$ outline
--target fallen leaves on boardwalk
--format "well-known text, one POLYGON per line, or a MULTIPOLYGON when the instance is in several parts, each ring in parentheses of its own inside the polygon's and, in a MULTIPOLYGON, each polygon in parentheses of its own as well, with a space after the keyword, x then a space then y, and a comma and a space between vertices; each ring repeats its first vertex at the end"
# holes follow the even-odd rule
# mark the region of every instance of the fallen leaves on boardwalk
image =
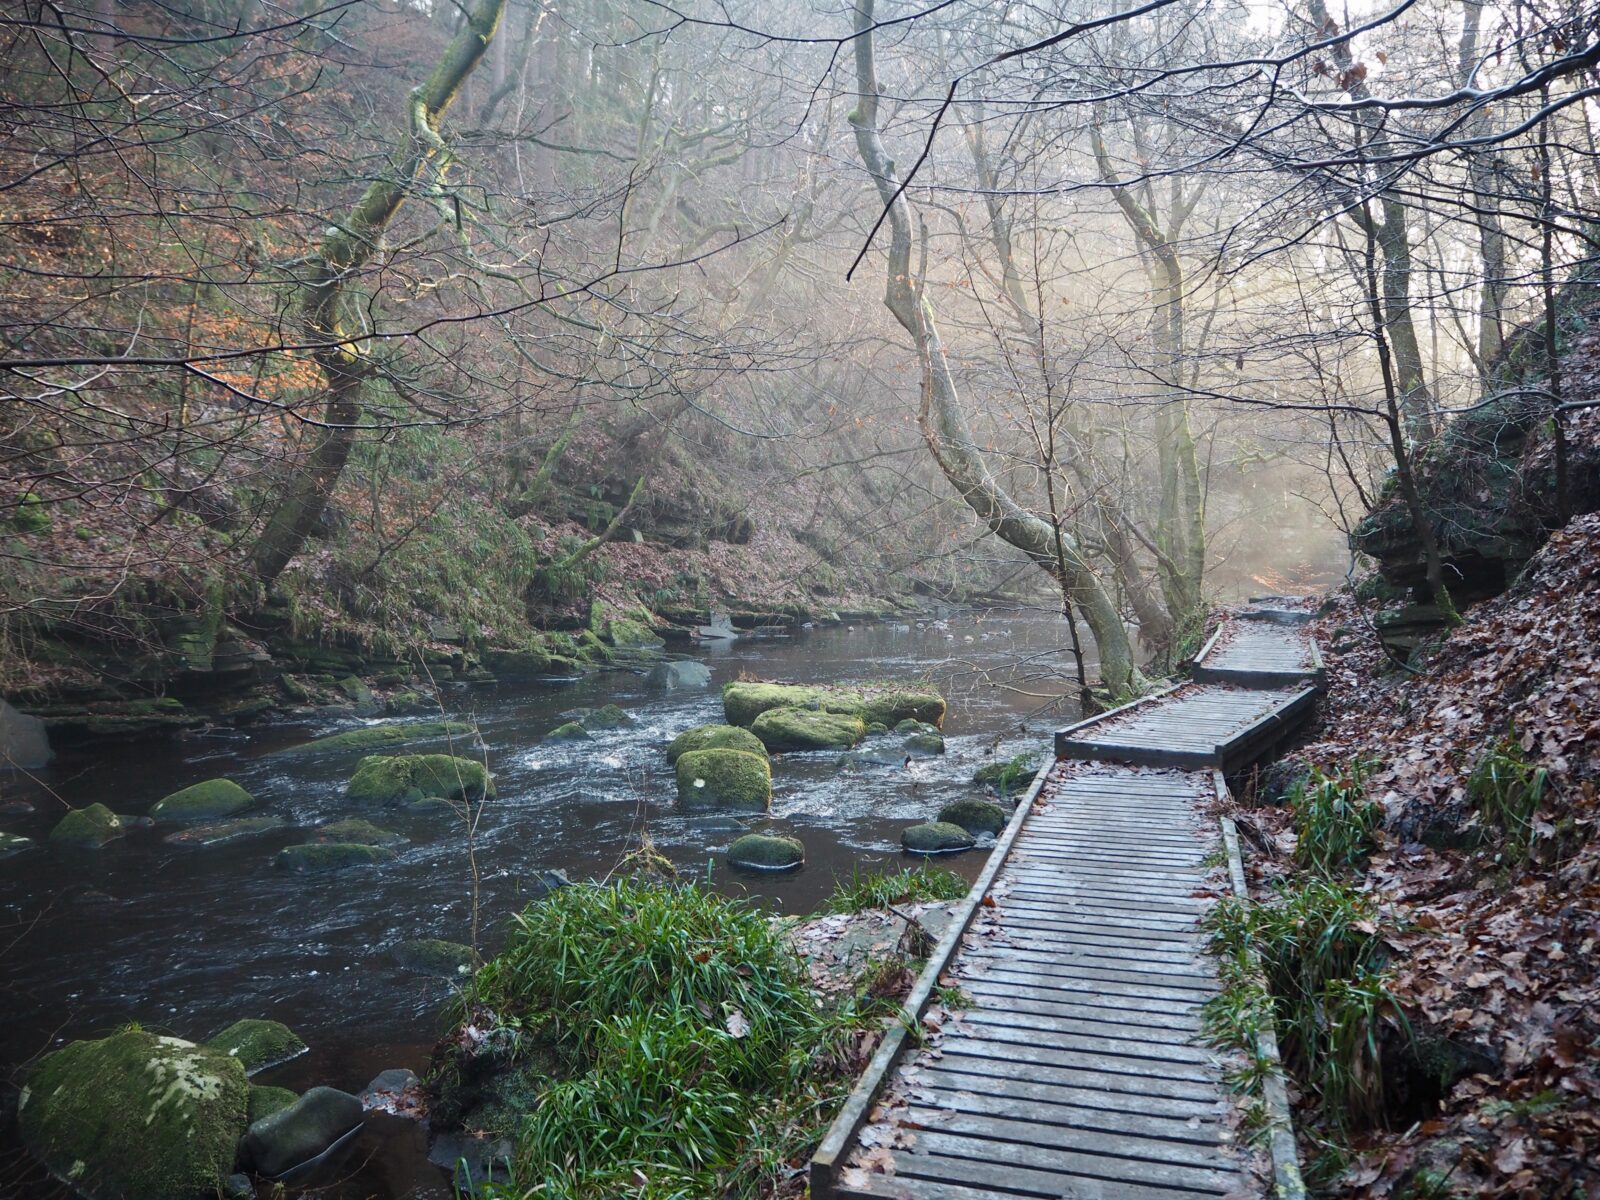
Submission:
MULTIPOLYGON (((1404 1116, 1393 1130, 1358 1141, 1362 1162, 1343 1179, 1344 1194, 1365 1196, 1600 1197, 1600 993, 1594 964, 1600 945, 1600 846, 1596 842, 1600 772, 1600 514, 1591 514, 1555 535, 1508 594, 1475 607, 1415 677, 1387 666, 1367 624, 1371 615, 1347 596, 1316 627, 1328 657, 1330 691, 1320 732, 1298 756, 1320 767, 1376 759, 1367 794, 1383 801, 1387 817, 1367 878, 1392 925, 1396 991, 1419 1033, 1449 1039, 1467 1066, 1436 1115, 1404 1116), (1523 853, 1490 828, 1471 803, 1467 779, 1488 747, 1507 736, 1550 778, 1523 853), (1424 1169, 1447 1190, 1415 1191, 1424 1169)), ((1268 809, 1248 814, 1279 852, 1293 843, 1286 812, 1268 809)))

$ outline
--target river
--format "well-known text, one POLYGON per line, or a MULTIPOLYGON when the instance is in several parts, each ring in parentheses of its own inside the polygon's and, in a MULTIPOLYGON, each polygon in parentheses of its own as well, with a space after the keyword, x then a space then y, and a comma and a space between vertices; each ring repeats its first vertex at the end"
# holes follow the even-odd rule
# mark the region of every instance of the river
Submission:
MULTIPOLYGON (((537 873, 558 868, 576 880, 604 875, 644 833, 682 872, 789 913, 812 911, 851 871, 900 867, 899 831, 971 789, 971 773, 997 756, 1043 748, 1049 730, 1073 718, 1070 699, 1044 710, 1049 698, 1071 692, 1072 666, 1059 616, 1042 612, 960 613, 938 623, 864 623, 707 646, 702 655, 714 674, 711 690, 662 693, 634 674, 614 670, 566 682, 447 688, 441 698, 450 717, 476 722, 498 790, 476 833, 484 949, 492 954, 504 919, 537 893, 537 873), (728 869, 722 851, 743 828, 737 820, 680 813, 662 750, 676 732, 722 717, 717 688, 741 676, 808 682, 929 679, 949 697, 946 756, 905 766, 840 767, 837 753, 791 754, 776 760, 770 825, 803 840, 808 861, 797 873, 747 876, 728 869), (541 745, 541 737, 571 709, 609 703, 626 708, 637 724, 579 744, 541 745)), ((33 848, 0 866, 0 970, 6 1019, 0 1025, 0 1058, 7 1070, 68 1040, 102 1035, 127 1022, 198 1040, 244 1016, 283 1020, 311 1045, 311 1053, 252 1080, 297 1088, 323 1083, 358 1092, 383 1067, 421 1068, 441 1028, 448 983, 399 970, 385 954, 395 943, 420 936, 468 941, 471 911, 466 838, 455 815, 360 814, 411 839, 395 861, 373 868, 301 877, 274 868, 274 854, 318 824, 352 815, 341 796, 353 758, 274 756, 272 752, 361 721, 275 723, 64 753, 35 781, 0 773, 0 800, 33 804, 33 813, 0 817, 0 827, 43 840, 64 808, 101 801, 120 814, 141 814, 166 793, 210 777, 231 777, 257 797, 257 813, 281 816, 289 825, 272 833, 210 848, 183 848, 162 840, 170 828, 138 828, 98 852, 33 848)), ((448 1197, 446 1178, 420 1161, 418 1140, 371 1138, 334 1194, 343 1197, 448 1197)), ((17 1149, 9 1127, 0 1164, 0 1194, 51 1195, 17 1149)), ((978 851, 945 860, 971 877, 984 858, 978 851)))

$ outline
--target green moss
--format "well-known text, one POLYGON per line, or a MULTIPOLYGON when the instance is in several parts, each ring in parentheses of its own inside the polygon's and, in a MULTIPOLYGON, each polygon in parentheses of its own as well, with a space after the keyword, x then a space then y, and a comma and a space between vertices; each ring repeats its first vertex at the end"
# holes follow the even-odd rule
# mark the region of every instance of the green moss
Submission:
POLYGON ((11 526, 14 531, 24 534, 34 534, 48 532, 53 524, 45 501, 34 492, 24 492, 18 498, 9 516, 11 526))
POLYGON ((122 835, 124 828, 123 820, 103 804, 96 803, 84 808, 69 811, 53 829, 48 839, 51 844, 96 848, 122 835))
POLYGON ((911 718, 907 718, 898 722, 893 729, 894 733, 909 735, 940 735, 940 730, 937 725, 911 718))
POLYGON ((432 938, 411 939, 398 944, 390 952, 391 959, 405 969, 420 973, 460 980, 471 974, 477 959, 470 947, 445 940, 432 938))
POLYGON ((944 739, 938 732, 914 734, 906 739, 903 744, 903 749, 913 755, 933 756, 942 755, 947 751, 944 739))
POLYGON ((248 1094, 247 1121, 251 1124, 285 1109, 297 1102, 299 1098, 298 1094, 287 1088, 265 1086, 251 1086, 248 1094))
POLYGON ((289 1027, 278 1022, 262 1019, 243 1019, 227 1027, 202 1043, 206 1048, 238 1059, 248 1075, 289 1060, 307 1051, 308 1047, 289 1027))
POLYGON ((973 836, 965 829, 958 825, 940 821, 923 823, 909 827, 902 834, 902 845, 909 852, 923 854, 935 854, 955 852, 970 849, 975 843, 973 836))
POLYGON ((436 754, 386 757, 368 757, 361 760, 346 790, 346 798, 358 804, 400 805, 435 796, 453 800, 477 801, 495 795, 492 781, 482 764, 469 759, 436 754))
POLYGON ((983 833, 998 834, 1008 824, 1008 816, 1004 808, 990 801, 978 799, 962 799, 945 806, 938 814, 937 822, 958 826, 974 835, 983 833))
POLYGON ((979 769, 973 776, 973 783, 994 787, 1003 793, 1014 790, 1017 786, 1028 781, 1037 772, 1041 758, 1038 752, 1029 751, 1018 754, 1009 760, 993 762, 979 769))
POLYGON ((383 829, 361 818, 349 818, 318 827, 316 832, 319 837, 337 843, 392 847, 405 844, 408 840, 405 836, 396 832, 383 829))
POLYGON ((865 735, 865 725, 859 716, 824 711, 790 708, 766 709, 754 719, 751 730, 770 751, 848 749, 857 744, 865 735))
POLYGON ((938 693, 928 689, 903 689, 872 687, 811 686, 755 682, 735 682, 724 686, 723 694, 725 714, 730 724, 748 727, 766 710, 785 707, 816 710, 859 717, 864 723, 881 724, 890 728, 907 719, 941 726, 946 710, 945 701, 938 693))
POLYGON ((729 861, 735 866, 753 870, 789 870, 799 868, 804 862, 804 847, 800 841, 792 837, 753 833, 737 838, 728 850, 729 861))
POLYGON ((580 722, 587 730, 611 730, 629 727, 635 724, 634 718, 616 704, 610 703, 583 715, 580 722))
POLYGON ((193 785, 168 795, 156 803, 150 810, 149 815, 159 821, 197 822, 215 820, 231 816, 251 806, 255 802, 250 794, 237 784, 228 779, 215 779, 193 785))
POLYGON ((709 749, 686 752, 675 763, 679 801, 690 810, 725 807, 751 811, 765 811, 770 803, 771 791, 770 769, 767 760, 754 754, 735 749, 709 749))
POLYGON ((249 1088, 243 1065, 233 1057, 183 1041, 129 1029, 100 1041, 77 1042, 45 1057, 30 1076, 19 1100, 19 1122, 24 1142, 54 1172, 88 1195, 134 1200, 187 1200, 219 1193, 233 1168, 236 1145, 246 1126, 249 1088))
POLYGON ((379 750, 420 742, 465 737, 473 733, 473 726, 460 722, 439 721, 431 722, 377 725, 321 737, 304 744, 275 751, 276 755, 300 755, 304 754, 379 750))
POLYGON ((544 742, 561 742, 584 741, 590 740, 590 735, 581 724, 575 721, 568 721, 554 728, 545 735, 544 742))
POLYGON ((299 873, 309 873, 336 870, 388 862, 395 857, 394 851, 385 847, 346 843, 314 843, 287 847, 280 851, 275 864, 280 868, 299 873))
POLYGON ((865 721, 879 722, 893 727, 906 720, 913 720, 940 728, 946 714, 946 702, 940 694, 930 689, 894 689, 869 694, 863 715, 865 721))
POLYGON ((768 755, 766 748, 759 738, 749 731, 735 726, 719 724, 705 724, 686 730, 673 739, 666 750, 666 758, 669 765, 675 765, 683 753, 707 749, 734 749, 756 754, 765 759, 768 755))

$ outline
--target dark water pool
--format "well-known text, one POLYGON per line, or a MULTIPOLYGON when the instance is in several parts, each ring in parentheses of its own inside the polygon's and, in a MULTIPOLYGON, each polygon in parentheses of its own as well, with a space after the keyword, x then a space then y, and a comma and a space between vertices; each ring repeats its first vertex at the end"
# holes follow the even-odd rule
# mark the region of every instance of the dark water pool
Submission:
MULTIPOLYGON (((927 624, 878 623, 732 642, 704 652, 714 680, 709 691, 662 693, 635 675, 614 671, 571 682, 445 690, 446 711, 477 724, 500 796, 486 807, 476 838, 484 949, 493 952, 503 919, 537 893, 536 872, 562 868, 574 879, 603 875, 644 834, 683 871, 790 913, 810 911, 854 870, 899 866, 898 832, 971 788, 971 773, 992 758, 1043 747, 1047 731, 1071 717, 1072 667, 1059 617, 1046 613, 968 613, 927 624), (932 679, 950 698, 946 757, 905 767, 839 767, 837 754, 793 754, 776 761, 770 824, 806 843, 807 863, 797 874, 748 876, 727 869, 722 852, 745 825, 736 819, 683 815, 661 750, 677 731, 722 717, 716 688, 742 675, 800 681, 932 679), (540 744, 565 711, 609 702, 626 708, 638 723, 577 746, 540 744)), ((101 801, 120 813, 137 814, 177 787, 220 775, 237 779, 286 829, 209 849, 166 844, 163 829, 138 829, 99 852, 34 849, 0 863, 0 1057, 7 1071, 68 1039, 103 1034, 130 1020, 196 1040, 246 1015, 284 1020, 312 1045, 312 1053, 254 1080, 299 1088, 321 1083, 358 1091, 380 1068, 421 1065, 440 1028, 447 983, 401 971, 386 960, 390 946, 416 936, 468 941, 471 911, 466 839, 457 816, 362 814, 409 837, 397 860, 381 867, 307 877, 277 871, 273 855, 320 823, 352 815, 341 794, 355 758, 275 756, 272 752, 360 722, 273 724, 63 755, 36 783, 0 774, 0 800, 30 802, 34 813, 0 817, 0 828, 43 840, 64 807, 101 801)), ((444 1176, 424 1165, 404 1136, 370 1139, 338 1194, 352 1197, 449 1196, 444 1176)), ((0 1155, 0 1195, 50 1195, 15 1148, 9 1128, 0 1155)), ((983 861, 975 852, 946 862, 970 876, 983 861)))

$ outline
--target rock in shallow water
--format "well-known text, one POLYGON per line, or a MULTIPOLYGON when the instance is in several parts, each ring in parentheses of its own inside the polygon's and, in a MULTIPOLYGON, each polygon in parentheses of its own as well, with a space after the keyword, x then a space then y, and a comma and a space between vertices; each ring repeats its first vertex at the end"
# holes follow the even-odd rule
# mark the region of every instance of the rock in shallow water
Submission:
POLYGON ((350 818, 318 827, 316 832, 319 837, 326 838, 329 842, 375 846, 393 847, 407 843, 409 839, 401 834, 381 828, 361 818, 350 818))
POLYGON ((195 784, 168 795, 156 803, 149 811, 149 815, 157 821, 194 822, 211 821, 232 816, 250 807, 255 802, 249 792, 233 781, 225 779, 214 779, 195 784))
POLYGON ((357 1097, 330 1087, 316 1087, 309 1090, 292 1105, 250 1125, 237 1147, 240 1165, 269 1178, 279 1177, 309 1164, 363 1124, 364 1118, 361 1102, 357 1097))
POLYGON ((768 751, 760 739, 750 731, 734 726, 719 724, 706 724, 691 728, 677 735, 667 747, 666 760, 669 765, 674 765, 683 754, 694 751, 710 749, 734 749, 756 754, 764 759, 768 758, 768 751))
POLYGON ((385 847, 342 843, 315 843, 288 847, 280 851, 275 861, 279 868, 298 873, 311 873, 344 869, 388 862, 395 857, 394 851, 385 847))
POLYGON ((126 829, 124 820, 104 805, 97 803, 83 808, 69 811, 53 829, 48 839, 51 844, 83 848, 98 848, 123 835, 126 829))
POLYGON ((241 818, 230 821, 194 826, 169 833, 163 840, 169 844, 193 847, 209 847, 276 830, 285 827, 287 823, 281 818, 272 816, 241 818))
POLYGON ((937 822, 958 826, 972 834, 998 834, 1008 823, 1009 817, 1005 809, 990 801, 978 799, 962 799, 945 806, 938 814, 937 822))
POLYGON ((766 710, 754 719, 750 729, 770 751, 849 749, 854 746, 865 736, 866 726, 859 716, 796 708, 776 708, 766 710))
POLYGON ((659 664, 652 669, 647 680, 653 686, 667 690, 696 689, 709 687, 711 680, 711 671, 705 664, 693 661, 678 661, 659 664))
POLYGON ((44 1058, 28 1078, 19 1100, 19 1123, 24 1143, 54 1172, 85 1194, 110 1200, 188 1200, 218 1192, 233 1169, 235 1149, 246 1126, 249 1087, 243 1066, 236 1058, 189 1042, 131 1029, 97 1041, 76 1042, 44 1058))
POLYGON ((744 751, 727 749, 710 749, 683 753, 676 763, 676 777, 679 800, 687 810, 730 808, 748 811, 764 812, 770 803, 771 793, 770 767, 765 759, 744 751))
POLYGON ((445 755, 368 756, 360 761, 346 789, 346 798, 355 803, 374 805, 405 805, 429 797, 475 801, 495 795, 492 780, 482 764, 470 759, 445 755))
POLYGON ((972 848, 976 841, 967 830, 958 825, 940 821, 912 825, 902 833, 902 845, 907 851, 927 855, 957 852, 972 848))
POLYGON ((729 848, 728 857, 731 864, 747 870, 780 871, 797 869, 804 863, 804 846, 799 840, 791 837, 757 833, 737 838, 729 848))
POLYGON ((471 974, 476 959, 471 947, 441 939, 423 938, 400 942, 389 951, 390 959, 406 970, 453 979, 463 979, 471 974))
POLYGON ((248 1106, 248 1120, 252 1124, 287 1108, 299 1100, 298 1093, 286 1088, 263 1086, 252 1086, 249 1091, 248 1106))
POLYGON ((203 1044, 206 1048, 238 1059, 249 1075, 287 1061, 307 1051, 308 1047, 289 1027, 278 1022, 264 1019, 243 1019, 232 1024, 210 1038, 203 1044))

